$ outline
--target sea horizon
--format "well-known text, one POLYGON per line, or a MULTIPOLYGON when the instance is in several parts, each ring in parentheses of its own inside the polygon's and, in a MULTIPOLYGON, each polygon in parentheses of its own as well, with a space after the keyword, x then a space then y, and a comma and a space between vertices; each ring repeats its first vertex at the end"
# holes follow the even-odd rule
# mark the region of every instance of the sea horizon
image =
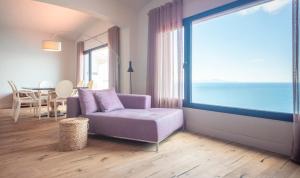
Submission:
POLYGON ((292 82, 198 82, 196 83, 192 83, 192 102, 195 103, 205 104, 238 108, 267 111, 276 112, 288 113, 292 113, 293 109, 293 91, 292 82))

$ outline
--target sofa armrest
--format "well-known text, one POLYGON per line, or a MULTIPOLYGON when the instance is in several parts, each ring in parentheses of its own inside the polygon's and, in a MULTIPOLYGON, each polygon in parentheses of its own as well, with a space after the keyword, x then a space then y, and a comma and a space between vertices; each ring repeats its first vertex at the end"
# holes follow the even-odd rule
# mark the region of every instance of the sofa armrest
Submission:
POLYGON ((77 97, 71 97, 67 98, 67 118, 77 117, 81 115, 81 111, 79 98, 77 97))
POLYGON ((124 106, 125 108, 134 109, 147 109, 151 108, 151 96, 147 95, 142 95, 124 94, 118 94, 118 96, 120 100, 124 106))

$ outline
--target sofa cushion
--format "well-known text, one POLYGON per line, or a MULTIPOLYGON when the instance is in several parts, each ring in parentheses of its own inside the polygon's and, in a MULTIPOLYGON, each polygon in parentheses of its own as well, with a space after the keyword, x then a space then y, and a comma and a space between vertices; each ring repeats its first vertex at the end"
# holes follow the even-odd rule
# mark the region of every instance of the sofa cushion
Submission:
POLYGON ((96 101, 99 107, 98 110, 100 109, 100 111, 105 112, 111 112, 111 111, 124 109, 124 107, 117 95, 114 89, 109 89, 107 90, 96 91, 94 94, 96 101))
POLYGON ((150 108, 152 109, 126 109, 109 112, 106 113, 102 112, 98 112, 89 114, 86 116, 90 119, 89 124, 89 132, 92 133, 110 136, 150 142, 160 142, 176 130, 183 126, 183 113, 181 109, 150 108))
POLYGON ((80 103, 81 113, 84 115, 88 115, 86 114, 97 112, 98 110, 97 104, 94 96, 94 92, 93 90, 83 89, 78 89, 78 94, 80 103))

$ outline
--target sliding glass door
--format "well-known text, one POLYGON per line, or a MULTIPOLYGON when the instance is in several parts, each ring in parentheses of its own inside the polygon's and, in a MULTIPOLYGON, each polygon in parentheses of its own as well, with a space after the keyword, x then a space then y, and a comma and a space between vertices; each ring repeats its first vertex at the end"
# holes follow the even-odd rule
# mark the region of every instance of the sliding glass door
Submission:
POLYGON ((85 51, 84 64, 84 79, 85 83, 91 80, 93 80, 95 89, 107 89, 108 87, 109 75, 108 77, 109 71, 109 66, 108 49, 108 45, 104 45, 85 51))

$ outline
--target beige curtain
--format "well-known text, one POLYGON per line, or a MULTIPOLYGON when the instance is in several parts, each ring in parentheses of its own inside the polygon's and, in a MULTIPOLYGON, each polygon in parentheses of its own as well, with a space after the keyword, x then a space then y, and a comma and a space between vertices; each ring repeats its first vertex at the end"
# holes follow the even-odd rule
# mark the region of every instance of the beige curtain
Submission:
POLYGON ((178 108, 182 107, 183 89, 183 68, 182 24, 182 0, 173 0, 173 2, 168 3, 165 5, 158 8, 154 9, 149 12, 148 49, 148 61, 147 84, 147 93, 152 96, 152 107, 159 107, 178 108))
POLYGON ((82 79, 83 81, 83 76, 84 54, 84 43, 85 42, 81 41, 77 43, 77 62, 76 77, 76 81, 77 83, 81 81, 82 79))
POLYGON ((108 38, 109 56, 109 87, 111 88, 115 88, 116 92, 120 92, 119 75, 119 66, 120 60, 119 62, 120 44, 120 28, 116 26, 114 26, 108 30, 108 38))

